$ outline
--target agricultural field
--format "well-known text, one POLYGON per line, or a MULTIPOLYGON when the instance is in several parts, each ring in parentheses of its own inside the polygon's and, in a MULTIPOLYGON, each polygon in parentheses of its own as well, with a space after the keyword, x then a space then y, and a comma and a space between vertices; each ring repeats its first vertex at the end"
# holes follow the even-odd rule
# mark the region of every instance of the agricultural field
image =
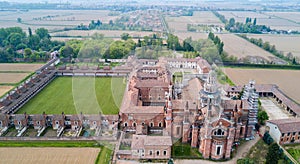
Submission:
POLYGON ((53 37, 54 41, 56 37, 60 38, 65 37, 65 38, 72 37, 70 38, 79 37, 87 37, 91 36, 96 33, 103 34, 104 34, 105 37, 116 38, 120 38, 120 37, 123 33, 127 33, 130 34, 131 37, 139 37, 148 36, 156 32, 137 31, 130 31, 112 30, 85 30, 87 31, 79 30, 71 30, 69 31, 60 32, 56 32, 49 34, 53 37))
POLYGON ((0 86, 0 97, 6 93, 13 88, 13 86, 9 86, 3 85, 4 86, 0 86))
POLYGON ((268 41, 271 45, 275 45, 275 46, 278 51, 282 51, 286 55, 290 52, 295 56, 300 58, 300 46, 299 48, 300 36, 298 35, 279 35, 261 34, 247 34, 247 37, 259 39, 260 38, 264 41, 268 41))
POLYGON ((235 18, 236 22, 240 22, 245 23, 246 18, 248 17, 252 18, 252 20, 257 17, 257 24, 260 25, 264 25, 268 26, 272 29, 281 30, 296 30, 300 31, 300 23, 299 25, 296 17, 300 13, 294 12, 293 13, 289 12, 285 13, 281 12, 262 13, 250 11, 219 11, 220 14, 224 15, 226 19, 235 18))
POLYGON ((109 23, 109 20, 114 20, 117 16, 108 16, 110 11, 106 10, 31 10, 27 11, 0 11, 0 26, 4 28, 18 26, 22 28, 23 30, 27 31, 29 26, 33 31, 38 28, 42 27, 46 28, 50 31, 62 30, 66 27, 75 27, 81 24, 88 25, 91 20, 99 20, 105 23, 109 23), (19 24, 17 21, 17 18, 21 18, 22 20, 19 24))
POLYGON ((29 114, 40 114, 44 112, 48 114, 60 114, 63 112, 66 114, 76 114, 81 112, 84 114, 97 114, 102 111, 105 114, 118 114, 119 108, 122 101, 123 96, 126 84, 125 79, 121 78, 108 78, 76 77, 59 77, 52 82, 44 89, 40 93, 34 97, 19 110, 18 113, 22 113, 26 112, 29 114))
POLYGON ((239 59, 246 58, 251 58, 250 61, 250 62, 255 63, 260 61, 262 61, 260 60, 269 62, 272 61, 281 61, 281 60, 270 53, 255 45, 242 38, 239 37, 233 34, 217 34, 224 43, 224 51, 225 51, 230 55, 235 56, 239 59))
POLYGON ((208 34, 206 33, 190 32, 174 32, 175 35, 178 36, 179 39, 182 43, 183 41, 183 40, 189 37, 190 37, 194 40, 202 39, 206 39, 208 38, 208 34))
POLYGON ((33 72, 42 66, 44 64, 32 64, 8 63, 1 63, 0 66, 0 97, 13 88, 14 84, 15 85, 27 77, 33 72))
POLYGON ((291 98, 299 103, 300 103, 300 99, 299 95, 300 93, 300 89, 299 87, 295 87, 295 82, 299 82, 300 80, 300 71, 298 70, 286 70, 264 69, 255 69, 233 68, 223 68, 224 73, 237 85, 243 85, 247 84, 250 80, 255 80, 257 84, 275 84, 279 86, 280 90, 281 90, 291 98))
POLYGON ((33 72, 42 66, 44 64, 30 64, 14 63, 1 63, 0 66, 0 72, 7 72, 5 71, 10 72, 33 72))
POLYGON ((286 19, 292 21, 294 21, 296 23, 300 23, 300 12, 265 12, 265 14, 275 17, 280 17, 278 18, 286 19))
POLYGON ((29 73, 0 73, 0 83, 3 84, 10 84, 8 83, 12 84, 20 82, 21 80, 25 78, 28 74, 29 73))
POLYGON ((97 148, 6 148, 2 147, 4 148, 0 148, 0 163, 12 164, 15 163, 49 163, 63 163, 67 164, 80 163, 87 163, 91 164, 96 162, 95 161, 101 149, 97 148))
POLYGON ((173 32, 187 32, 187 24, 195 24, 212 25, 216 25, 223 26, 223 24, 212 12, 208 11, 198 11, 193 13, 195 14, 193 16, 189 16, 171 17, 169 16, 165 17, 166 22, 168 25, 169 29, 173 32))

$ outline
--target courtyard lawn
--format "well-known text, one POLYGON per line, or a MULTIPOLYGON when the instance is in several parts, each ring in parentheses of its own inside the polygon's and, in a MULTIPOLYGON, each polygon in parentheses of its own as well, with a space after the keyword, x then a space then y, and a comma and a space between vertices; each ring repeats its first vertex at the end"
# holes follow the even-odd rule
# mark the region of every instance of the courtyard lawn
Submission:
POLYGON ((118 114, 120 105, 121 104, 124 92, 126 86, 124 78, 119 78, 95 77, 97 78, 89 77, 58 77, 45 88, 37 95, 33 98, 20 109, 18 113, 38 114, 42 114, 44 112, 47 114, 60 114, 63 112, 66 114, 77 114, 82 112, 84 114, 97 114, 101 112, 104 114, 118 114))
POLYGON ((187 143, 181 143, 181 141, 177 141, 172 147, 172 158, 177 159, 202 159, 202 155, 201 154, 198 150, 197 148, 193 148, 187 143))

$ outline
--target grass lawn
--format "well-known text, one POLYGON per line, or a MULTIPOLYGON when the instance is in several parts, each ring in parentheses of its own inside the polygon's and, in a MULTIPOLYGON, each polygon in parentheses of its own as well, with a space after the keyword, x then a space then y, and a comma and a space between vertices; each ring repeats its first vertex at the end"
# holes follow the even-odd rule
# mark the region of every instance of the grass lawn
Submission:
POLYGON ((60 114, 63 112, 66 114, 76 114, 81 112, 84 114, 98 114, 100 111, 104 114, 118 114, 119 108, 122 101, 123 96, 126 85, 124 78, 108 78, 104 77, 100 78, 86 77, 59 77, 52 82, 37 95, 33 98, 20 109, 17 113, 22 113, 26 112, 29 114, 42 114, 44 111, 47 114, 60 114))
POLYGON ((300 149, 296 149, 290 148, 292 149, 287 149, 287 150, 292 157, 297 161, 300 162, 300 149))
POLYGON ((201 153, 199 152, 197 148, 193 148, 187 143, 182 143, 179 141, 177 141, 172 147, 172 158, 185 159, 192 159, 190 158, 197 159, 201 159, 202 157, 201 153))
POLYGON ((99 153, 97 158, 95 162, 97 164, 110 164, 111 162, 111 158, 113 151, 110 149, 106 147, 102 147, 101 150, 101 152, 99 153))

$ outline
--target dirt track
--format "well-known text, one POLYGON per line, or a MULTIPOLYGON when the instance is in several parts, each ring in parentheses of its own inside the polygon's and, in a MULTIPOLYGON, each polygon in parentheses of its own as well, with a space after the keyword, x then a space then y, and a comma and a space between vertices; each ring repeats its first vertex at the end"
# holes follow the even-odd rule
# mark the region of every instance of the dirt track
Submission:
POLYGON ((99 148, 0 148, 0 163, 11 164, 19 163, 26 164, 38 163, 49 164, 76 164, 74 163, 82 164, 80 163, 90 164, 94 163, 100 150, 99 148))

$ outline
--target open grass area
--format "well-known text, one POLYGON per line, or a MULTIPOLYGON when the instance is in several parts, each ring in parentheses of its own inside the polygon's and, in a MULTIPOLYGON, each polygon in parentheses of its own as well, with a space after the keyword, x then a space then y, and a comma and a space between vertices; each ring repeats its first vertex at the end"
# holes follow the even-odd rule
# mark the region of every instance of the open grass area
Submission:
POLYGON ((101 150, 101 152, 99 153, 95 162, 97 164, 107 164, 111 163, 111 158, 113 151, 110 149, 106 147, 102 147, 101 150))
POLYGON ((122 100, 126 84, 124 78, 108 78, 76 77, 59 77, 52 82, 37 95, 33 98, 18 111, 18 113, 39 114, 44 112, 48 114, 60 114, 63 112, 66 114, 74 114, 78 113, 89 114, 98 114, 100 111, 104 114, 117 114, 122 100))
POLYGON ((201 153, 198 150, 198 148, 193 148, 189 145, 191 144, 185 143, 181 143, 181 141, 177 141, 172 147, 172 158, 183 159, 201 159, 202 157, 201 153))
POLYGON ((292 149, 287 149, 287 150, 292 157, 299 162, 300 162, 300 149, 296 149, 290 148, 292 149))
POLYGON ((261 138, 250 150, 247 155, 246 158, 252 159, 254 162, 255 163, 265 163, 266 161, 266 156, 267 156, 269 144, 268 146, 261 138))

